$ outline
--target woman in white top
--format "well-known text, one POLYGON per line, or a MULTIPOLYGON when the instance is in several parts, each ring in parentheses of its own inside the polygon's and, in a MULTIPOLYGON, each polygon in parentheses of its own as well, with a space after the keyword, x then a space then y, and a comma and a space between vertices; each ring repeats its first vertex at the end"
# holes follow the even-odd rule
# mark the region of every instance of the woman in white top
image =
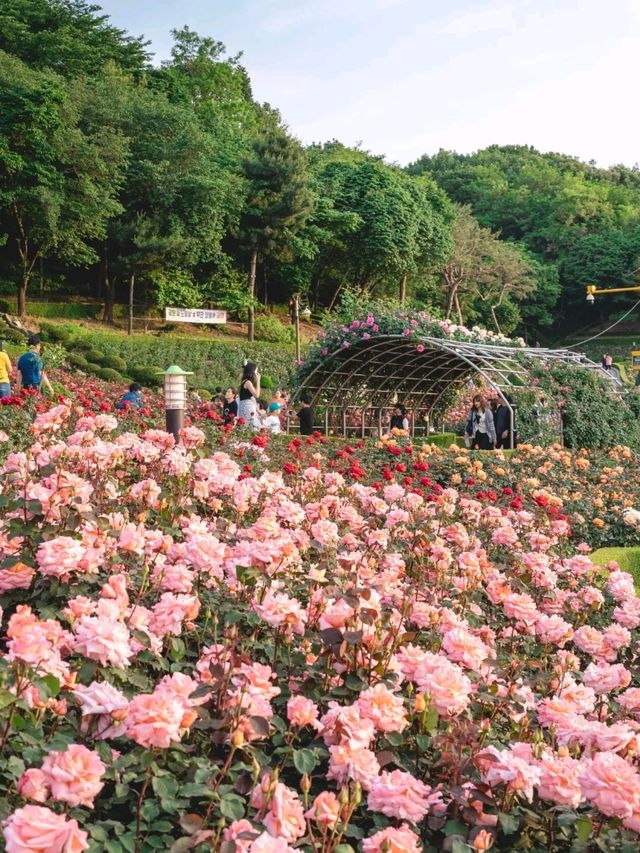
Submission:
POLYGON ((472 439, 471 445, 473 449, 480 450, 488 450, 493 449, 496 443, 496 436, 493 415, 491 409, 486 400, 482 395, 476 395, 473 399, 473 403, 467 424, 465 434, 472 439))

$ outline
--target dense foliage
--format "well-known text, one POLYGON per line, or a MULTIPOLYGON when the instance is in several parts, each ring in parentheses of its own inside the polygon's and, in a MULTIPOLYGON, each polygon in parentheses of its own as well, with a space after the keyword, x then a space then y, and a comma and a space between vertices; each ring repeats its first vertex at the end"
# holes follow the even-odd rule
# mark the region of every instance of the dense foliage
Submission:
POLYGON ((337 305, 346 286, 374 296, 416 300, 425 308, 467 325, 478 323, 508 334, 524 331, 530 340, 584 320, 584 284, 614 285, 626 281, 637 267, 640 250, 640 180, 636 171, 619 167, 603 171, 570 158, 522 147, 492 147, 467 157, 444 151, 403 169, 360 149, 350 149, 335 141, 302 148, 271 106, 255 102, 241 56, 228 56, 222 43, 186 28, 175 30, 171 58, 160 67, 151 66, 145 44, 112 26, 98 8, 79 0, 7 0, 0 11, 0 291, 17 294, 20 314, 38 282, 40 295, 90 297, 103 301, 103 319, 114 320, 114 304, 133 300, 142 312, 148 307, 218 305, 246 319, 261 304, 283 303, 299 292, 316 312, 337 305))
MULTIPOLYGON (((536 295, 520 307, 525 321, 532 329, 554 316, 557 324, 593 320, 594 312, 588 313, 584 297, 585 285, 594 283, 602 287, 614 287, 633 282, 640 258, 640 174, 637 168, 616 167, 601 169, 568 156, 553 153, 543 154, 528 146, 491 146, 472 155, 462 155, 447 151, 421 158, 408 169, 413 174, 430 174, 456 203, 469 206, 480 225, 500 234, 503 239, 530 252, 538 261, 536 295), (558 310, 553 310, 560 293, 558 310)), ((614 311, 626 301, 621 296, 619 302, 598 304, 598 312, 614 311)))

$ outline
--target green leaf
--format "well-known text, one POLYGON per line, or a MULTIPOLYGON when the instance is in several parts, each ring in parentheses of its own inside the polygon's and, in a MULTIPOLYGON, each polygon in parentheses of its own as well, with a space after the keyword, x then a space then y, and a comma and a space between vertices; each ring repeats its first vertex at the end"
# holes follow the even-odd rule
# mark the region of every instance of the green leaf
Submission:
POLYGON ((17 701, 16 696, 8 690, 0 688, 0 710, 13 704, 17 701))
POLYGON ((245 805, 244 800, 237 795, 231 793, 225 795, 220 802, 220 811, 223 816, 231 820, 239 820, 245 815, 245 805))
POLYGON ((582 842, 586 842, 590 837, 593 829, 591 820, 587 815, 582 815, 576 821, 575 826, 577 839, 582 842))
POLYGON ((300 749, 294 750, 293 757, 294 766, 300 774, 311 774, 317 765, 317 760, 315 754, 311 749, 300 749))
POLYGON ((170 799, 175 798, 178 790, 178 782, 175 778, 168 776, 154 776, 152 780, 152 786, 154 791, 157 796, 163 799, 170 799))
POLYGON ((467 826, 460 821, 454 820, 448 820, 444 827, 444 832, 447 836, 452 835, 459 835, 466 836, 467 830, 467 826))
POLYGON ((499 823, 504 833, 508 835, 515 833, 519 826, 519 819, 513 815, 501 812, 498 816, 499 823))
POLYGON ((424 717, 425 723, 425 727, 430 734, 436 733, 438 725, 438 714, 435 708, 429 708, 425 713, 424 717))

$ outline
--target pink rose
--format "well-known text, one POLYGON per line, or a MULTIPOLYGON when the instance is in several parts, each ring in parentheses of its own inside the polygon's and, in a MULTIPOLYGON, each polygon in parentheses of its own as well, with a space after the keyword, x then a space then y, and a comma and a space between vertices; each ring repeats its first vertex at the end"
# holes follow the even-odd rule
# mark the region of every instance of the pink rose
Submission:
POLYGON ((356 703, 364 717, 370 719, 379 732, 402 732, 408 724, 406 713, 402 698, 393 694, 384 684, 379 684, 369 688, 361 693, 356 703))
POLYGON ((391 772, 384 772, 374 780, 369 791, 367 803, 370 810, 384 814, 388 816, 417 823, 423 820, 429 809, 428 797, 432 789, 406 771, 396 770, 391 772))
POLYGON ((403 824, 397 828, 390 827, 376 833, 362 842, 362 849, 363 853, 421 853, 422 849, 419 837, 409 828, 407 824, 403 824))
POLYGON ((335 793, 328 791, 322 791, 315 799, 310 809, 305 813, 305 817, 310 820, 313 820, 321 826, 325 826, 329 828, 333 828, 339 820, 341 810, 341 806, 335 793))
POLYGON ((6 847, 6 853, 64 853, 80 853, 89 847, 87 833, 79 829, 77 821, 68 819, 65 815, 59 815, 48 809, 41 806, 28 805, 12 813, 4 824, 3 831, 6 847))
POLYGON ((92 808, 96 797, 103 788, 102 776, 106 768, 97 753, 79 744, 71 744, 65 752, 51 752, 45 758, 42 765, 42 771, 51 790, 51 797, 56 800, 68 803, 72 806, 82 805, 92 808))
POLYGON ((295 726, 302 727, 309 725, 316 726, 319 712, 317 707, 314 702, 306 697, 300 695, 296 695, 289 698, 287 705, 287 717, 290 723, 295 726))
POLYGON ((611 752, 601 752, 588 761, 580 774, 580 781, 584 796, 598 809, 604 814, 611 817, 627 818, 640 809, 640 778, 634 768, 626 760, 611 752))
POLYGON ((127 720, 127 735, 142 746, 151 747, 168 748, 172 742, 179 742, 181 725, 184 714, 184 704, 179 697, 170 695, 170 691, 161 691, 151 694, 140 694, 134 697, 129 706, 129 714, 127 720))
POLYGON ((40 769, 32 768, 25 771, 19 779, 17 787, 18 793, 23 797, 43 804, 49 797, 49 789, 46 776, 40 769))

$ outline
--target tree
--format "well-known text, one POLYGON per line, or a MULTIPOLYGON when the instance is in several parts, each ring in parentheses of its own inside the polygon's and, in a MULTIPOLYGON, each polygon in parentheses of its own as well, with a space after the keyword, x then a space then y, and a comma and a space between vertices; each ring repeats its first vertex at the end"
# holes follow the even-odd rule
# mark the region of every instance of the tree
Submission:
POLYGON ((87 103, 87 85, 66 84, 63 79, 49 72, 32 71, 21 61, 0 51, 0 204, 4 228, 15 251, 19 267, 18 314, 25 315, 27 289, 34 268, 39 259, 53 254, 69 265, 89 264, 97 257, 90 243, 105 236, 107 221, 121 209, 116 198, 120 180, 120 170, 126 155, 126 141, 116 130, 88 135, 82 130, 82 113, 87 103))
POLYGON ((216 163, 214 141, 201 127, 192 111, 179 103, 171 104, 163 93, 135 87, 122 105, 121 127, 129 141, 130 153, 123 176, 123 184, 119 197, 122 213, 109 224, 108 238, 102 251, 107 275, 104 320, 112 321, 117 281, 130 283, 132 275, 152 285, 159 271, 169 272, 173 269, 194 272, 199 266, 211 262, 220 252, 227 226, 225 201, 229 192, 227 180, 233 177, 216 163))
POLYGON ((345 285, 365 293, 397 294, 399 286, 405 292, 412 283, 442 262, 450 247, 450 231, 451 209, 446 197, 430 178, 414 178, 369 153, 333 142, 321 147, 312 145, 310 153, 315 191, 322 200, 310 222, 308 237, 315 250, 306 255, 310 285, 316 305, 322 292, 331 310, 345 285))
POLYGON ((429 173, 456 203, 469 204, 480 225, 500 233, 501 239, 522 244, 539 264, 536 275, 538 285, 531 304, 528 298, 524 312, 535 325, 554 318, 557 325, 569 318, 572 323, 579 322, 585 309, 583 289, 578 300, 570 295, 576 292, 575 264, 570 259, 585 251, 577 248, 584 239, 598 239, 598 256, 614 258, 618 252, 618 243, 640 225, 640 174, 620 166, 605 170, 561 154, 543 154, 528 146, 492 146, 474 154, 464 155, 443 151, 432 157, 425 156, 409 167, 411 174, 429 173), (555 308, 561 292, 560 311, 555 308))
POLYGON ((253 341, 256 291, 256 269, 259 260, 267 258, 284 258, 291 252, 291 241, 304 225, 313 208, 314 199, 309 187, 308 165, 304 150, 277 122, 274 116, 266 115, 264 129, 256 139, 244 164, 244 174, 248 184, 248 193, 241 216, 239 231, 240 242, 248 250, 249 258, 248 288, 251 301, 249 308, 248 339, 253 341))
POLYGON ((502 331, 505 324, 500 318, 501 312, 509 327, 503 330, 510 331, 516 326, 519 319, 516 303, 532 292, 536 285, 533 268, 526 255, 519 246, 502 241, 488 229, 481 227, 473 216, 468 206, 457 207, 453 233, 453 250, 441 273, 445 286, 446 305, 445 316, 449 319, 454 309, 459 323, 463 324, 465 317, 478 317, 493 324, 497 331, 502 331))
POLYGON ((147 44, 108 23, 108 16, 98 14, 100 7, 80 0, 3 0, 0 10, 0 49, 19 58, 32 69, 41 70, 50 69, 65 77, 99 74, 106 64, 114 63, 127 73, 140 75, 148 64, 147 44))

